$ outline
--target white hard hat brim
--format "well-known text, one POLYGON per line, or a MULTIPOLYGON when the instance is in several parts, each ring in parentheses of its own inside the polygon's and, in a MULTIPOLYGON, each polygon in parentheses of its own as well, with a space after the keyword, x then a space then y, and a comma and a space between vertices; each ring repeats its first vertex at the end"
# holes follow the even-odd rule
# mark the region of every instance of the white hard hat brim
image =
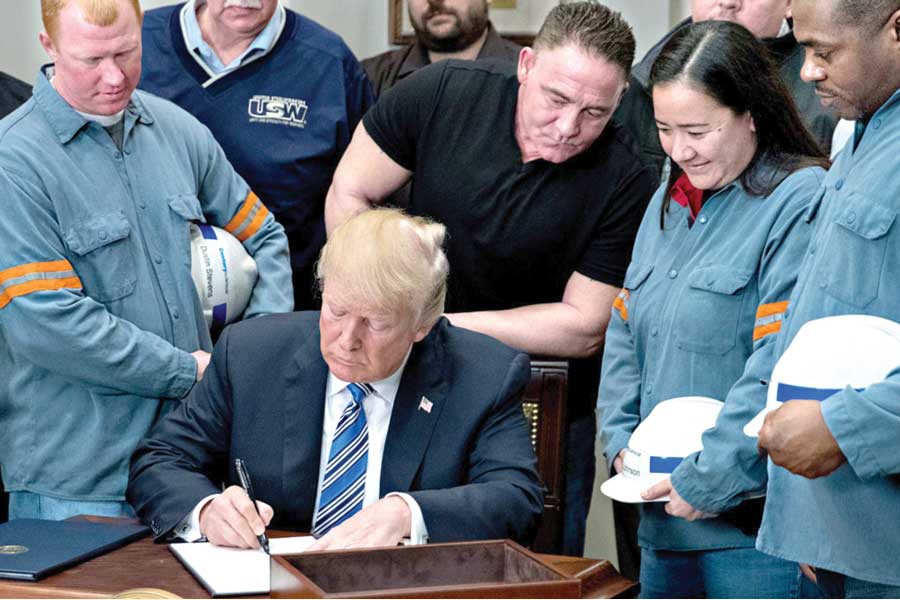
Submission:
POLYGON ((669 495, 653 500, 645 500, 641 497, 641 493, 663 480, 668 479, 669 475, 636 478, 618 474, 607 480, 601 486, 601 492, 608 497, 621 502, 630 503, 665 502, 669 502, 669 495))
POLYGON ((761 411, 750 421, 744 426, 743 431, 746 436, 753 437, 758 437, 760 429, 761 429, 768 413, 779 407, 776 406, 768 406, 761 411))

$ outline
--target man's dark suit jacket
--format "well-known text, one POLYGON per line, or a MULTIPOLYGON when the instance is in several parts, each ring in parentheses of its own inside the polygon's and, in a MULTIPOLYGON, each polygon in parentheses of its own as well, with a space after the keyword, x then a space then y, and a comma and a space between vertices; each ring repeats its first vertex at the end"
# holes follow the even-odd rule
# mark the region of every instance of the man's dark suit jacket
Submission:
MULTIPOLYGON (((316 498, 328 367, 321 356, 317 311, 266 316, 229 326, 218 341, 206 373, 185 402, 161 420, 133 454, 127 498, 158 538, 167 535, 203 498, 237 482, 233 462, 236 457, 246 461, 258 499, 273 505, 275 516, 271 527, 310 531, 316 498)), ((421 507, 431 542, 509 538, 529 542, 544 505, 528 428, 520 402, 530 372, 528 357, 484 335, 453 327, 443 317, 422 341, 414 345, 404 371, 393 409, 382 462, 381 497, 391 492, 408 492, 421 507), (423 396, 432 402, 430 413, 419 406, 423 396)))

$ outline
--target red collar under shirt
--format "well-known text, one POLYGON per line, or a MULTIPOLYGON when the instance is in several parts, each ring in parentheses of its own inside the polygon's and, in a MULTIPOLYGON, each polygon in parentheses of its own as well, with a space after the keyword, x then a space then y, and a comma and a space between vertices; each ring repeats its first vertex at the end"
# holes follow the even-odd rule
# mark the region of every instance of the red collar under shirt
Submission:
POLYGON ((691 224, 695 220, 702 207, 704 199, 704 192, 694 187, 686 174, 682 174, 675 182, 671 189, 671 198, 678 204, 683 207, 688 207, 690 212, 690 218, 691 224))

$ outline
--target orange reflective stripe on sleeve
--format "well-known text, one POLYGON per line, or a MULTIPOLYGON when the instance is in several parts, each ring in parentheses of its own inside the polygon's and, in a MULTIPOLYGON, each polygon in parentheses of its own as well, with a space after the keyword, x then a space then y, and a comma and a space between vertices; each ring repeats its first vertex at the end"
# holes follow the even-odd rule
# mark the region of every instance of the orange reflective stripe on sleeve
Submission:
POLYGON ((623 288, 614 301, 613 308, 618 311, 619 315, 624 321, 628 321, 628 309, 626 303, 630 296, 629 290, 623 288))
POLYGON ((781 301, 783 302, 778 302, 760 305, 757 310, 756 317, 758 319, 776 314, 782 314, 787 310, 789 303, 788 301, 781 301))
POLYGON ((71 263, 66 260, 59 260, 55 261, 40 262, 25 264, 0 271, 0 285, 13 279, 36 273, 46 273, 72 271, 73 269, 71 263))
POLYGON ((258 198, 252 190, 248 194, 242 206, 230 221, 225 225, 224 229, 233 234, 244 222, 258 200, 258 198))
POLYGON ((255 216, 249 224, 249 225, 242 230, 236 235, 237 239, 243 242, 253 236, 259 229, 262 225, 266 217, 269 213, 268 209, 260 203, 260 207, 255 216))
POLYGON ((755 327, 753 331, 753 342, 757 341, 768 335, 776 333, 780 331, 784 314, 789 305, 788 301, 777 302, 760 305, 756 313, 756 318, 755 327))
POLYGON ((257 232, 261 226, 269 212, 255 193, 251 190, 241 207, 231 220, 225 225, 224 229, 233 235, 242 242, 249 238, 257 232))
POLYGON ((779 332, 781 328, 782 323, 780 320, 766 325, 755 327, 753 333, 753 340, 754 342, 768 335, 779 332))
POLYGON ((16 266, 0 272, 0 309, 4 308, 15 298, 36 292, 56 290, 67 288, 76 289, 82 289, 82 284, 69 261, 65 260, 32 263, 16 266))

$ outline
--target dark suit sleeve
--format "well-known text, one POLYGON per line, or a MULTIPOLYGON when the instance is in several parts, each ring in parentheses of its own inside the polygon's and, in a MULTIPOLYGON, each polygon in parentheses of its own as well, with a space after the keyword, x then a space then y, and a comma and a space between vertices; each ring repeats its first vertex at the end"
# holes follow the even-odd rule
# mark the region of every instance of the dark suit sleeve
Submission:
POLYGON ((536 459, 522 407, 522 396, 530 375, 529 358, 520 353, 510 364, 499 394, 493 399, 492 408, 479 431, 468 459, 467 483, 447 489, 408 492, 420 505, 431 542, 509 538, 529 544, 543 509, 543 492, 536 469, 536 459))
POLYGON ((141 519, 150 526, 156 539, 166 536, 205 496, 221 492, 220 486, 216 483, 224 480, 227 467, 226 462, 231 435, 232 411, 231 393, 227 375, 228 351, 231 329, 227 328, 218 342, 202 381, 195 385, 187 399, 158 423, 132 456, 127 498, 141 519))

